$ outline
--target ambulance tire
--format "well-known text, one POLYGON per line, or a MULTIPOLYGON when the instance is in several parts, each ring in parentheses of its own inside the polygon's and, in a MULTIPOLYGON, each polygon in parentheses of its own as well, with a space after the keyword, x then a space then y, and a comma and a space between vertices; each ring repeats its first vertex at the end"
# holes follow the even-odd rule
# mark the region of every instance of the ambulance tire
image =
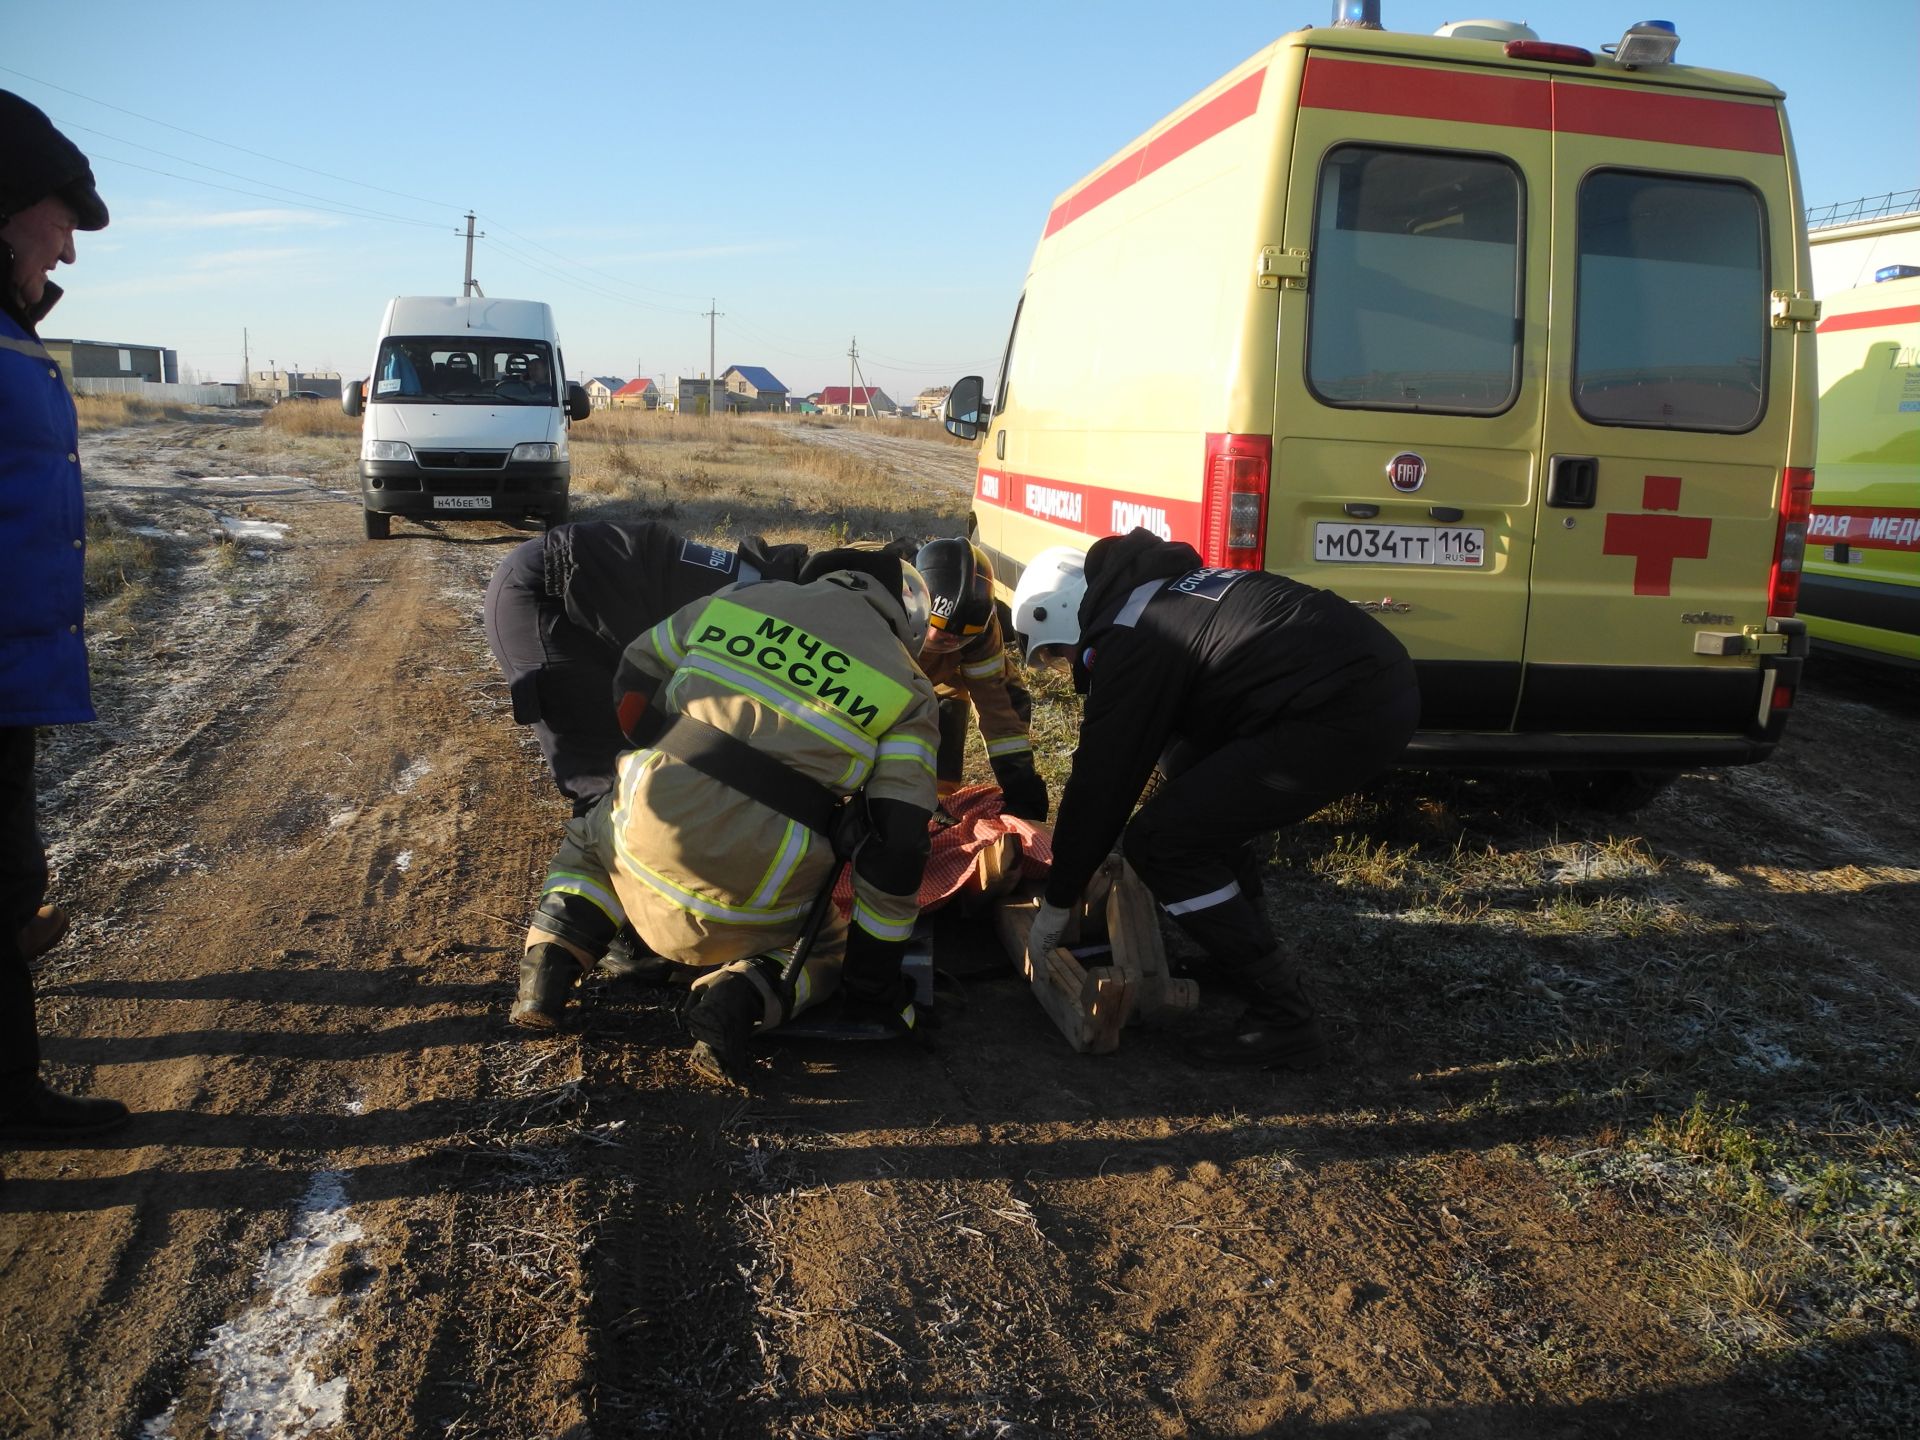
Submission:
POLYGON ((390 538, 391 517, 388 513, 363 510, 363 516, 365 537, 369 540, 378 540, 390 538))
POLYGON ((1644 807, 1671 785, 1680 772, 1669 770, 1637 770, 1551 771, 1549 778, 1556 800, 1563 805, 1613 815, 1625 815, 1644 807))

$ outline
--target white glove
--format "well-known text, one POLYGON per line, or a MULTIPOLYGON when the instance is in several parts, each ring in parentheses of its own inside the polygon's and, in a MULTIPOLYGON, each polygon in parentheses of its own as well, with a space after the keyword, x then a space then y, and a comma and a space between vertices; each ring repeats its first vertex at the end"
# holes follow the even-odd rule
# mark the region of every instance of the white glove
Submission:
POLYGON ((1070 911, 1042 901, 1029 932, 1027 953, 1029 966, 1035 975, 1047 974, 1052 951, 1060 945, 1070 922, 1070 911))

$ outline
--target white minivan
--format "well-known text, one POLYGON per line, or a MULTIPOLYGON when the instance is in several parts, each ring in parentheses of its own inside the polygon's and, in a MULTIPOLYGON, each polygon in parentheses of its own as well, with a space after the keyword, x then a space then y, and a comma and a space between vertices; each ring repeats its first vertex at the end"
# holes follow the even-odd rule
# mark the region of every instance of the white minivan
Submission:
POLYGON ((348 385, 341 400, 346 415, 364 416, 359 469, 367 538, 388 537, 392 516, 534 520, 550 527, 567 519, 569 504, 568 424, 592 413, 584 388, 564 381, 564 365, 551 308, 544 302, 476 297, 395 297, 387 306, 369 379, 348 385))

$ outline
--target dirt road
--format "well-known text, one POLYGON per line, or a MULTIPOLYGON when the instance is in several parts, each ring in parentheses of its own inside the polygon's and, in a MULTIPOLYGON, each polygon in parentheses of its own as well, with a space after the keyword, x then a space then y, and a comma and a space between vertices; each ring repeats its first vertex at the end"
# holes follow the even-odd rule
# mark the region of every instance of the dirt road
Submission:
MULTIPOLYGON (((573 1033, 529 1043, 504 1024, 524 916, 566 811, 508 712, 478 626, 484 578, 521 534, 480 522, 367 544, 341 462, 211 419, 89 437, 84 458, 93 502, 152 532, 162 562, 145 596, 93 636, 102 724, 54 736, 45 822, 75 933, 38 972, 51 1077, 134 1104, 136 1121, 93 1146, 8 1153, 0 1193, 0 1434, 28 1437, 1205 1436, 1896 1435, 1920 1410, 1912 1292, 1913 1075, 1920 922, 1920 691, 1849 671, 1805 696, 1787 750, 1767 767, 1689 779, 1632 825, 1549 814, 1537 781, 1405 777, 1278 848, 1271 899, 1313 957, 1339 1037, 1341 1069, 1312 1078, 1191 1072, 1166 1034, 1133 1034, 1115 1057, 1075 1058, 1009 975, 976 975, 920 1044, 773 1046, 752 1096, 708 1088, 691 1075, 666 995, 596 984, 573 1033), (1826 1269, 1744 1303, 1689 1304, 1683 1267, 1740 1218, 1687 1200, 1719 1163, 1684 1112, 1695 1089, 1799 1120, 1840 1106, 1861 1135, 1850 1194, 1895 1195, 1890 1242, 1847 1232, 1879 1268, 1831 1295, 1826 1269)), ((978 938, 951 934, 941 954, 978 956, 978 938)))

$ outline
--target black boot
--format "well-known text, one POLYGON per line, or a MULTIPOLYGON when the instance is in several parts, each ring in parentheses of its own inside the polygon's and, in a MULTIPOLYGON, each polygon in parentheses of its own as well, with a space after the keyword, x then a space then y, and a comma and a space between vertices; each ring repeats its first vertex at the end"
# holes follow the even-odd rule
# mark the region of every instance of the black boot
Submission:
POLYGON ((578 958, 558 943, 544 942, 529 947, 522 957, 518 995, 509 1017, 514 1024, 530 1029, 551 1030, 558 1028, 564 1011, 573 991, 584 980, 585 970, 578 958))
POLYGON ((605 978, 631 980, 642 985, 655 986, 669 983, 675 968, 672 962, 655 954, 637 934, 629 923, 621 927, 598 966, 598 973, 605 978))
POLYGON ((63 1139, 82 1137, 114 1128, 127 1120, 129 1111, 123 1103, 111 1099, 70 1095, 53 1089, 36 1080, 32 1087, 0 1114, 0 1137, 15 1138, 63 1139))
POLYGON ((1277 954, 1236 972, 1236 976, 1253 995, 1241 1019, 1223 1030, 1193 1039, 1185 1046, 1188 1059, 1199 1066, 1215 1067, 1307 1070, 1327 1062, 1331 1050, 1317 1023, 1316 1010, 1294 967, 1277 954))
POLYGON ((719 1082, 745 1085, 750 1066, 748 1043, 756 1025, 766 1017, 766 998, 747 976, 735 970, 693 990, 682 1012, 683 1024, 695 1043, 690 1057, 697 1072, 719 1082))

